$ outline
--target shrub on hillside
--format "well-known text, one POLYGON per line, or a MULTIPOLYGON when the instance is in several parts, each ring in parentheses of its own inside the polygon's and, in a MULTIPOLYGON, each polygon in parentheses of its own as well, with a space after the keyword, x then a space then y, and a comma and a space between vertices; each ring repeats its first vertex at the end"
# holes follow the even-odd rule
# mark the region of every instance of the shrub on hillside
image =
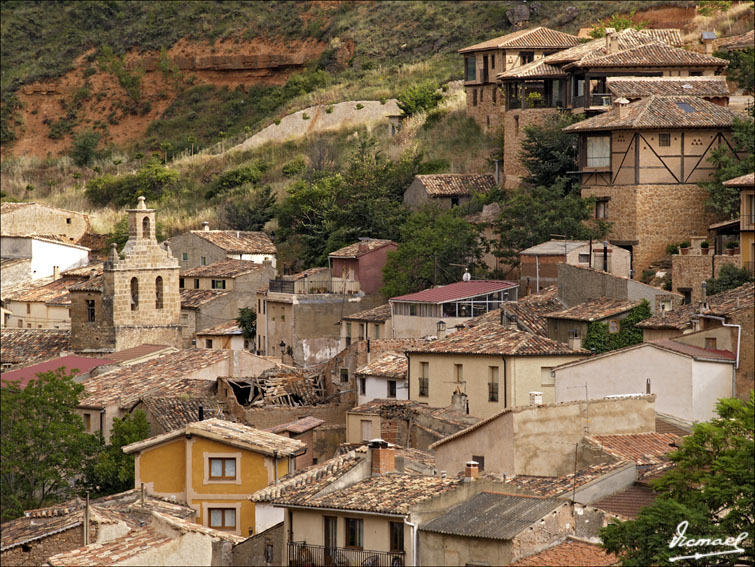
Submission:
POLYGON ((179 173, 164 166, 157 159, 152 159, 135 174, 131 174, 120 176, 105 175, 88 182, 85 192, 87 198, 90 202, 100 205, 134 206, 139 196, 143 196, 149 201, 156 201, 176 187, 179 180, 179 173))
POLYGON ((74 140, 70 155, 76 165, 82 167, 90 165, 93 160, 97 157, 97 148, 101 135, 92 131, 86 131, 77 134, 74 140))
POLYGON ((262 174, 258 166, 245 166, 227 171, 218 176, 212 183, 205 195, 206 199, 211 199, 217 195, 221 194, 233 188, 239 187, 246 184, 257 184, 261 178, 262 174))
POLYGON ((432 82, 426 82, 421 84, 413 85, 403 90, 398 96, 398 105, 404 116, 411 116, 420 111, 428 111, 438 106, 443 97, 441 93, 437 92, 439 86, 432 82))

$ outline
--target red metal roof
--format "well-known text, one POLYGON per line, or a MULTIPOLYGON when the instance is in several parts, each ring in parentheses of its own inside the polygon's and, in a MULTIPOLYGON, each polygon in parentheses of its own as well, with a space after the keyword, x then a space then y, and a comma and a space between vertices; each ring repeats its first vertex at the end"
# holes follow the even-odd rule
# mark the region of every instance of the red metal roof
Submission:
POLYGON ((73 369, 78 369, 77 375, 88 373, 93 369, 100 366, 114 363, 109 359, 84 357, 72 355, 57 358, 8 372, 0 374, 0 381, 20 381, 21 390, 25 388, 29 381, 36 377, 38 373, 53 371, 64 366, 69 371, 73 369))
POLYGON ((473 280, 459 282, 406 295, 391 298, 391 301, 402 301, 417 302, 440 303, 468 298, 478 295, 485 294, 517 287, 518 284, 510 281, 500 280, 473 280))

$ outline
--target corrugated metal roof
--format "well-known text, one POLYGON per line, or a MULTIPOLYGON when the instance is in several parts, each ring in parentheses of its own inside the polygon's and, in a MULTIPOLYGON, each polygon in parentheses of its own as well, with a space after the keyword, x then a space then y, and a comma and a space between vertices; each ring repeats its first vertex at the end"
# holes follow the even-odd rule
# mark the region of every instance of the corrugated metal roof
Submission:
POLYGON ((457 282, 443 286, 405 295, 394 297, 389 301, 398 301, 440 303, 468 298, 478 295, 492 293, 496 291, 501 291, 515 287, 519 285, 514 282, 503 280, 472 280, 468 281, 457 282))
POLYGON ((544 498, 487 492, 481 492, 443 515, 421 526, 419 530, 451 535, 502 540, 509 540, 546 515, 565 503, 553 498, 544 498))

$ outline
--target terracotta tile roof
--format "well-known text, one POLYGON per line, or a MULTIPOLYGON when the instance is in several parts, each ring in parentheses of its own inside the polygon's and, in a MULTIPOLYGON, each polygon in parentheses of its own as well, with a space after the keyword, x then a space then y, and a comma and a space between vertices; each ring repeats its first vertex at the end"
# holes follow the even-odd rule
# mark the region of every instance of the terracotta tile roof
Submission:
POLYGON ((460 49, 458 53, 496 49, 517 48, 567 48, 578 44, 578 37, 544 27, 537 27, 535 28, 521 30, 480 43, 460 49))
POLYGON ((33 202, 5 202, 0 205, 0 214, 7 214, 26 207, 37 204, 33 202))
POLYGON ((498 324, 488 323, 465 329, 459 330, 445 338, 433 341, 422 347, 408 349, 407 353, 435 353, 512 356, 548 356, 571 355, 585 355, 590 353, 583 349, 573 349, 564 344, 542 336, 503 327, 498 324))
POLYGON ((633 485, 619 492, 595 502, 590 505, 619 516, 625 519, 636 519, 641 510, 655 501, 656 495, 650 487, 643 483, 634 483, 633 485))
POLYGON ((184 435, 194 435, 214 440, 218 442, 272 456, 277 453, 279 457, 293 456, 301 452, 306 446, 300 441, 245 425, 216 418, 211 418, 203 421, 195 421, 188 424, 183 428, 124 446, 123 451, 129 454, 154 446, 184 435))
POLYGON ((755 48, 755 30, 751 30, 743 34, 730 38, 719 44, 718 48, 723 50, 734 49, 751 49, 755 48))
POLYGON ((595 443, 608 453, 624 460, 634 461, 639 466, 653 465, 666 460, 668 454, 675 451, 676 447, 670 446, 680 441, 676 435, 660 433, 644 433, 640 434, 627 434, 591 436, 586 439, 595 443))
POLYGON ((544 497, 556 497, 570 492, 574 487, 578 488, 603 476, 614 471, 627 467, 630 463, 623 461, 606 462, 586 467, 577 471, 576 476, 572 473, 559 477, 552 477, 521 475, 506 480, 506 483, 544 497))
POLYGON ((650 36, 654 39, 675 47, 681 47, 683 43, 681 35, 681 30, 677 28, 651 29, 645 28, 647 29, 640 30, 645 34, 650 36))
POLYGON ((181 309, 191 309, 195 310, 200 308, 200 306, 226 294, 231 292, 223 290, 201 289, 180 289, 181 309))
POLYGON ((442 197, 457 196, 471 196, 477 193, 487 193, 492 189, 496 187, 495 177, 491 174, 427 174, 423 175, 416 175, 414 179, 420 181, 430 196, 442 197))
MULTIPOLYGON (((430 407, 423 403, 412 400, 382 399, 376 399, 351 409, 347 413, 354 414, 377 415, 389 419, 396 417, 402 417, 406 419, 412 419, 415 415, 424 414, 454 426, 459 429, 464 429, 480 422, 480 418, 472 416, 452 406, 441 408, 430 407)), ((443 436, 447 435, 446 429, 443 436)))
POLYGON ((42 285, 36 285, 37 282, 32 282, 27 286, 23 287, 4 297, 4 300, 24 302, 38 302, 57 305, 70 305, 71 301, 68 289, 77 283, 81 282, 81 278, 75 277, 62 277, 58 279, 42 285))
POLYGON ((545 498, 489 492, 480 492, 442 515, 420 526, 421 531, 466 537, 502 540, 510 540, 539 520, 561 506, 567 505, 564 501, 552 498, 545 498))
POLYGON ((143 344, 138 346, 127 349, 124 349, 107 355, 108 359, 112 360, 119 364, 123 364, 152 355, 162 354, 161 350, 166 354, 170 352, 177 352, 176 348, 163 345, 143 344))
POLYGON ((0 258, 0 268, 5 269, 17 264, 26 263, 31 263, 31 258, 0 258))
POLYGON ((656 411, 656 416, 655 421, 657 433, 661 433, 672 434, 678 437, 683 437, 689 435, 691 431, 691 423, 683 421, 673 416, 656 411))
POLYGON ((264 270, 265 266, 251 261, 226 258, 208 265, 185 270, 180 273, 181 277, 223 277, 232 278, 252 272, 264 270))
POLYGON ((384 322, 391 319, 391 307, 389 303, 370 309, 358 312, 344 317, 344 320, 356 321, 379 322, 384 322))
POLYGON ((270 238, 265 232, 257 232, 226 230, 192 230, 191 233, 219 247, 228 253, 239 254, 276 254, 277 250, 270 238))
POLYGON ((692 326, 692 317, 700 313, 726 317, 741 309, 752 309, 755 304, 755 284, 751 283, 713 295, 707 297, 708 308, 704 307, 702 302, 696 302, 681 306, 671 311, 665 312, 665 315, 656 315, 637 324, 638 328, 661 329, 684 329, 692 326))
POLYGON ((188 349, 169 354, 86 379, 82 382, 85 387, 80 403, 83 407, 95 407, 102 408, 117 404, 123 408, 128 408, 151 391, 163 388, 172 383, 188 377, 195 372, 226 360, 231 356, 228 350, 188 349))
POLYGON ((654 344, 665 349, 689 356, 697 360, 730 362, 733 363, 736 361, 736 355, 732 351, 715 349, 709 349, 681 343, 670 339, 659 339, 650 342, 650 344, 654 344))
POLYGON ((554 284, 539 290, 541 292, 533 293, 519 300, 520 303, 531 304, 545 304, 558 299, 558 284, 554 284))
POLYGON ((728 187, 751 187, 755 186, 755 173, 749 173, 726 181, 722 184, 728 187))
POLYGON ((202 405, 204 419, 218 418, 228 421, 237 421, 229 409, 226 401, 216 396, 216 382, 208 380, 197 380, 185 379, 172 384, 156 393, 145 396, 141 400, 159 426, 166 432, 184 428, 188 424, 198 420, 199 408, 202 405))
POLYGON ((616 109, 600 114, 564 128, 564 132, 574 132, 629 129, 657 129, 662 128, 675 129, 695 127, 702 128, 731 127, 737 115, 727 108, 715 104, 698 97, 684 96, 665 97, 652 95, 626 105, 623 117, 619 117, 616 109))
POLYGON ((54 371, 62 367, 66 368, 68 372, 77 369, 76 375, 87 373, 97 367, 113 363, 111 359, 85 357, 72 355, 68 355, 42 362, 30 365, 11 371, 0 374, 0 380, 5 381, 20 381, 20 385, 21 389, 25 388, 29 381, 35 378, 38 373, 54 371))
POLYGON ((352 470, 366 458, 368 449, 365 445, 354 450, 333 458, 323 463, 311 466, 303 470, 290 473, 282 477, 279 482, 257 491, 250 496, 250 500, 254 502, 277 502, 280 498, 290 503, 303 504, 307 502, 309 498, 314 496, 352 470))
MULTIPOLYGON (((468 320, 463 323, 463 327, 473 327, 483 323, 501 324, 501 310, 502 309, 507 319, 511 320, 512 316, 516 316, 516 325, 521 330, 542 336, 547 337, 548 333, 546 316, 552 312, 563 310, 565 305, 555 298, 526 302, 522 300, 518 302, 508 302, 503 304, 501 309, 495 310, 468 320)), ((531 295, 527 298, 539 297, 531 295)))
POLYGON ((616 555, 605 552, 596 544, 584 541, 575 540, 570 538, 565 541, 538 553, 519 559, 511 564, 517 567, 604 567, 620 565, 620 560, 616 555))
POLYGON ((378 513, 396 515, 407 515, 412 507, 435 496, 458 488, 463 483, 462 479, 419 475, 403 473, 388 473, 363 479, 347 487, 322 494, 317 494, 303 500, 284 495, 274 500, 275 505, 305 506, 312 508, 324 508, 378 513))
POLYGON ((172 528, 178 530, 181 535, 188 533, 199 533, 211 537, 214 541, 221 540, 228 541, 235 544, 242 542, 247 538, 224 531, 203 526, 183 518, 176 517, 175 515, 168 515, 155 511, 152 515, 172 528))
POLYGON ((533 78, 556 77, 566 77, 567 73, 558 66, 546 63, 544 59, 538 59, 527 64, 510 69, 502 73, 497 74, 497 79, 518 78, 533 78))
POLYGON ((624 313, 639 305, 641 301, 635 301, 623 300, 606 297, 599 297, 560 311, 551 312, 547 314, 547 318, 594 322, 616 315, 624 313))
POLYGON ((368 364, 357 369, 355 374, 359 376, 367 376, 402 380, 406 379, 408 367, 407 357, 402 354, 394 352, 386 352, 368 364))
POLYGON ((219 336, 232 335, 243 335, 242 330, 240 329, 236 320, 231 320, 220 324, 197 332, 197 335, 219 336))
POLYGON ((14 365, 27 364, 57 356, 62 352, 70 351, 70 330, 28 329, 1 329, 0 334, 0 363, 14 365))
POLYGON ((329 257, 334 258, 356 258, 362 255, 376 250, 389 245, 396 245, 393 241, 385 239, 376 239, 368 238, 329 253, 329 257))
POLYGON ((654 41, 649 43, 611 53, 607 52, 605 48, 594 50, 579 60, 565 67, 594 68, 617 67, 658 67, 681 66, 710 67, 724 67, 729 64, 727 60, 700 53, 693 52, 658 41, 654 41))
POLYGON ((152 527, 143 527, 131 531, 126 535, 103 544, 97 543, 53 556, 48 559, 48 563, 53 566, 85 566, 116 565, 123 561, 136 557, 148 551, 172 543, 173 539, 161 534, 152 527))
POLYGON ((304 433, 313 429, 324 423, 324 420, 311 416, 307 416, 294 421, 272 427, 264 430, 273 433, 280 434, 284 432, 288 432, 296 435, 304 433))
MULTIPOLYGON (((545 62, 552 64, 560 64, 573 62, 581 59, 594 53, 607 54, 605 38, 600 38, 584 43, 578 44, 568 49, 549 55, 544 58, 545 62)), ((657 37, 659 30, 636 30, 629 28, 617 33, 618 43, 618 47, 620 51, 636 47, 661 41, 665 42, 663 37, 657 37)), ((672 34, 665 34, 668 40, 672 34)), ((678 45, 681 45, 681 38, 679 38, 678 45)))
POLYGON ((290 279, 295 281, 316 275, 320 275, 327 274, 329 271, 328 267, 314 267, 290 276, 284 276, 283 280, 284 279, 290 279))
POLYGON ((671 96, 727 97, 730 93, 725 77, 721 76, 700 76, 696 77, 610 77, 606 79, 606 88, 617 98, 623 97, 629 99, 643 98, 650 95, 671 96))
POLYGON ((394 297, 389 301, 398 301, 440 303, 465 299, 482 294, 486 294, 518 287, 515 282, 500 280, 473 280, 457 282, 436 288, 428 289, 415 293, 394 297))
POLYGON ((91 274, 92 270, 94 270, 96 274, 101 275, 103 272, 104 262, 97 260, 89 263, 88 265, 70 269, 65 271, 60 274, 66 276, 76 276, 82 278, 88 278, 91 274))
MULTIPOLYGON (((82 524, 85 504, 82 499, 77 498, 52 507, 26 511, 23 517, 3 523, 0 532, 0 552, 74 528, 82 524)), ((142 509, 140 489, 133 489, 128 491, 102 498, 91 500, 92 521, 96 523, 111 523, 114 519, 121 520, 131 527, 136 527, 149 521, 149 516, 152 511, 160 511, 177 519, 194 517, 195 511, 191 508, 147 495, 142 509)))
POLYGON ((102 273, 95 275, 79 283, 75 283, 68 288, 69 292, 103 292, 104 280, 102 273))

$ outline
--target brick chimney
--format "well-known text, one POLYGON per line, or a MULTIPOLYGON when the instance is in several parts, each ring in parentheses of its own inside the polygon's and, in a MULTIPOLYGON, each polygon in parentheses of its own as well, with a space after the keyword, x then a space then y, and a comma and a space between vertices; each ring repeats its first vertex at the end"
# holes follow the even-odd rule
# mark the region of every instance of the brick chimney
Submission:
POLYGON ((209 222, 208 221, 204 221, 203 223, 202 221, 202 226, 204 231, 208 231, 210 230, 209 226, 209 222))
POLYGON ((370 441, 368 445, 370 449, 371 457, 371 472, 373 476, 387 473, 395 471, 395 451, 387 442, 382 439, 378 438, 370 441))
POLYGON ((358 245, 358 253, 360 254, 364 254, 368 252, 369 250, 369 245, 365 242, 360 242, 358 245))
POLYGON ((617 99, 614 101, 615 109, 616 114, 617 118, 622 119, 627 116, 626 106, 631 102, 627 99, 622 97, 617 99))
POLYGON ((618 52, 618 36, 614 28, 606 28, 605 33, 605 48, 608 53, 614 53, 618 52))
POLYGON ((716 38, 715 32, 711 32, 705 31, 707 32, 702 32, 701 36, 701 40, 703 44, 704 48, 704 53, 707 55, 712 55, 714 50, 713 42, 716 38))
POLYGON ((479 475, 479 464, 475 461, 469 461, 465 463, 464 476, 464 482, 471 482, 477 479, 479 475))

